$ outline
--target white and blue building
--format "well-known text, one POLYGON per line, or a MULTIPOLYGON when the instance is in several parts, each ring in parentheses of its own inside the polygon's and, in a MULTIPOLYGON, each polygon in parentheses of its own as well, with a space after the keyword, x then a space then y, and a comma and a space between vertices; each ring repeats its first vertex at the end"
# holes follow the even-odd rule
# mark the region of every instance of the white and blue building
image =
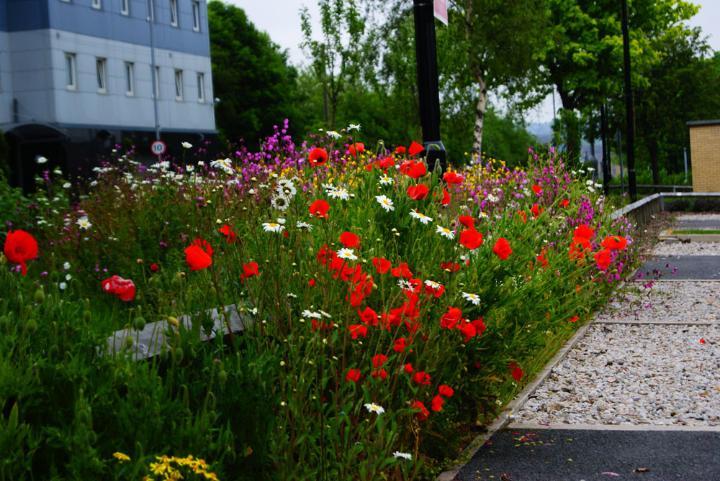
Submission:
POLYGON ((0 0, 0 130, 4 131, 10 144, 14 169, 22 173, 24 165, 40 154, 67 163, 83 164, 117 144, 133 142, 142 151, 158 136, 172 145, 183 139, 193 142, 215 133, 214 103, 206 0, 0 0))

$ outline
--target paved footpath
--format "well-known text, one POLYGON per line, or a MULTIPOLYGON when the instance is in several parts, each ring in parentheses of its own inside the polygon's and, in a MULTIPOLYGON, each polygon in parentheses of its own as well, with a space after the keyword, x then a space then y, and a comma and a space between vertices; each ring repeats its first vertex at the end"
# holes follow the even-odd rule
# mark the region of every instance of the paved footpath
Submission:
MULTIPOLYGON (((561 360, 528 396, 514 408, 509 426, 492 436, 454 478, 463 481, 552 481, 641 480, 720 481, 720 243, 662 243, 655 247, 652 258, 637 271, 636 277, 583 332, 561 360)), ((676 225, 720 229, 720 214, 691 214, 677 217, 676 225)))

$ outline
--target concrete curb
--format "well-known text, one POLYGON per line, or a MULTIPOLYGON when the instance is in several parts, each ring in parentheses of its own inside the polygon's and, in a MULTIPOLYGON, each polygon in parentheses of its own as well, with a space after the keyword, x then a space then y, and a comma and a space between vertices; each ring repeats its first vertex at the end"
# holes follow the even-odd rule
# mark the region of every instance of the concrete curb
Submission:
POLYGON ((673 425, 653 425, 649 424, 633 425, 626 424, 620 425, 584 424, 549 424, 523 423, 512 423, 507 426, 512 429, 525 430, 573 430, 596 431, 629 431, 638 432, 651 431, 656 432, 660 431, 683 432, 720 432, 720 425, 714 426, 695 426, 673 425))

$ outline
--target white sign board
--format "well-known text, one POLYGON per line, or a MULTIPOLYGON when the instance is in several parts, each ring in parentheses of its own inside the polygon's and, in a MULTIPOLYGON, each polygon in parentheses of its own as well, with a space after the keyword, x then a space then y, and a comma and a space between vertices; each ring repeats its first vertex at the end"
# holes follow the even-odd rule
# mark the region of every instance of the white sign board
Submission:
POLYGON ((448 25, 448 19, 447 0, 434 0, 434 14, 435 18, 442 22, 443 24, 448 25))
POLYGON ((155 155, 159 156, 164 154, 167 150, 167 146, 163 141, 157 140, 151 144, 151 152, 155 155))

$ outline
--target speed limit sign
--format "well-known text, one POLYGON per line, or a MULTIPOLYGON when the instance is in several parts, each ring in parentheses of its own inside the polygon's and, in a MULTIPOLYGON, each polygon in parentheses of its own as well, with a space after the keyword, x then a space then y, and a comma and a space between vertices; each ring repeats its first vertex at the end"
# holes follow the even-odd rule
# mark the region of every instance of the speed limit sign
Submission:
POLYGON ((155 140, 151 145, 151 151, 154 155, 158 156, 162 155, 166 152, 167 148, 167 146, 164 141, 159 140, 155 140))

